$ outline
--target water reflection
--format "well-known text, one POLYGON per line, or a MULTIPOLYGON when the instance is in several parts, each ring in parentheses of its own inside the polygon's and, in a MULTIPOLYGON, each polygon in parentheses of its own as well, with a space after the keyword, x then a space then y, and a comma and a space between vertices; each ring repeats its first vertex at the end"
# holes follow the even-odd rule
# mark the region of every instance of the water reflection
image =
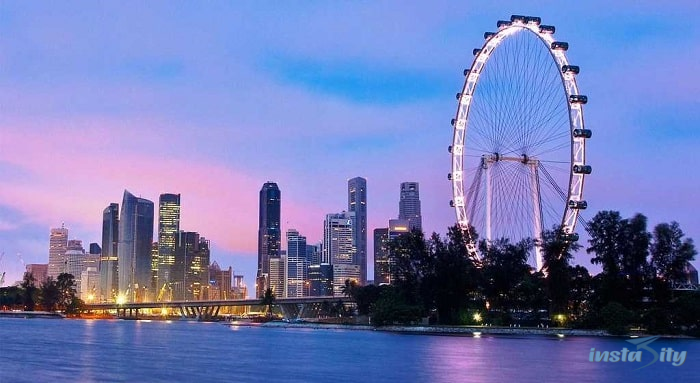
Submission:
POLYGON ((61 381, 97 382, 136 381, 219 381, 354 382, 491 382, 566 381, 575 382, 624 381, 697 381, 700 358, 700 342, 684 340, 659 340, 657 348, 668 346, 689 352, 684 366, 673 367, 668 363, 659 363, 635 372, 632 365, 621 363, 593 363, 588 361, 589 349, 618 350, 626 345, 623 338, 531 337, 495 337, 484 333, 479 337, 405 335, 372 331, 326 330, 232 326, 174 321, 70 320, 2 319, 0 323, 0 382, 61 381))

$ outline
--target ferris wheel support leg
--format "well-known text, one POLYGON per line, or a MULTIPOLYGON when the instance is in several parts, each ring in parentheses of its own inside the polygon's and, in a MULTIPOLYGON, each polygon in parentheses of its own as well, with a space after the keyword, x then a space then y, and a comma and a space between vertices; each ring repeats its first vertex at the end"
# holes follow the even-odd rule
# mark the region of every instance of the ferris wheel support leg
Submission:
POLYGON ((484 166, 486 171, 486 224, 486 238, 489 245, 492 240, 492 228, 491 224, 492 216, 492 172, 491 168, 492 166, 490 163, 486 162, 484 166))
POLYGON ((537 271, 543 270, 543 261, 541 243, 543 227, 542 226, 543 218, 542 220, 541 198, 538 165, 537 161, 530 164, 531 174, 531 186, 533 207, 534 209, 533 213, 534 219, 533 221, 534 225, 533 230, 534 238, 536 241, 534 246, 537 271))

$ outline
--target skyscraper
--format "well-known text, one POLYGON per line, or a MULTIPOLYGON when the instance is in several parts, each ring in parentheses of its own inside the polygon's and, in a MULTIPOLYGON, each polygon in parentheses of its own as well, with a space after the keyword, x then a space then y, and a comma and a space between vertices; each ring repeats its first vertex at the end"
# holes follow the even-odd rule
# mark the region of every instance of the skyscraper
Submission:
POLYGON ((100 293, 102 299, 112 303, 115 300, 119 290, 118 267, 118 251, 119 205, 116 203, 111 203, 103 212, 102 243, 102 251, 100 261, 100 293))
POLYGON ((167 284, 171 282, 171 275, 173 266, 175 262, 175 245, 177 233, 179 232, 180 214, 180 194, 161 194, 159 198, 158 239, 156 290, 167 289, 167 284))
POLYGON ((391 254, 389 247, 389 242, 395 239, 402 234, 410 232, 409 221, 405 219, 389 219, 389 228, 378 228, 374 230, 374 257, 375 285, 391 284, 393 271, 396 263, 396 259, 391 254))
POLYGON ((175 260, 171 270, 170 281, 165 290, 161 287, 155 299, 164 300, 199 300, 203 299, 203 290, 209 283, 210 243, 206 238, 202 237, 196 232, 179 231, 176 236, 175 249, 175 260))
POLYGON ((53 228, 50 232, 50 241, 48 271, 48 276, 56 279, 60 273, 65 272, 65 254, 67 250, 68 236, 68 231, 62 223, 61 228, 53 228))
POLYGON ((376 286, 390 284, 390 273, 388 251, 388 228, 376 228, 374 231, 374 282, 376 286))
POLYGON ((259 208, 258 254, 258 267, 256 281, 256 296, 261 297, 269 286, 270 258, 280 258, 281 238, 281 192, 276 183, 272 182, 266 182, 260 191, 259 208))
POLYGON ((229 265, 228 269, 222 269, 216 261, 213 261, 209 267, 209 284, 212 291, 210 293, 208 298, 211 300, 224 299, 233 299, 232 290, 232 284, 233 270, 229 265))
POLYGON ((125 189, 119 219, 118 265, 119 293, 124 295, 127 302, 135 302, 147 300, 149 295, 154 293, 149 290, 152 281, 151 262, 151 253, 153 240, 154 208, 153 202, 145 199, 136 197, 125 189))
POLYGON ((337 213, 327 214, 324 223, 324 234, 322 254, 322 263, 339 264, 356 264, 355 259, 356 250, 354 244, 354 234, 353 232, 355 216, 352 212, 337 213))
POLYGON ((419 194, 419 186, 418 182, 403 182, 401 184, 399 208, 399 219, 403 219, 408 220, 410 229, 413 230, 422 230, 422 225, 421 206, 419 194))
POLYGON ((324 223, 324 234, 322 263, 330 262, 333 269, 333 289, 334 295, 342 295, 342 288, 348 279, 356 283, 360 283, 360 267, 357 263, 356 256, 356 249, 354 243, 354 229, 355 212, 344 212, 339 214, 327 214, 324 223))
POLYGON ((353 238, 356 249, 355 264, 360 265, 360 277, 358 283, 365 286, 367 278, 367 188, 366 179, 359 177, 348 180, 348 211, 355 213, 355 217, 353 231, 353 238))
POLYGON ((305 285, 308 281, 308 270, 309 262, 307 254, 307 250, 306 237, 299 234, 298 230, 292 229, 288 229, 286 233, 287 239, 287 297, 303 297, 308 295, 308 286, 305 285))

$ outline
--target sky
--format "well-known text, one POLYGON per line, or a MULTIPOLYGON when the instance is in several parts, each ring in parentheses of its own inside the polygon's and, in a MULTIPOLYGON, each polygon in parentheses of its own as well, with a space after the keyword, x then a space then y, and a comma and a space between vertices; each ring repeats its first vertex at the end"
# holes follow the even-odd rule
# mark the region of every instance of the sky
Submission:
MULTIPOLYGON (((321 241, 324 215, 347 209, 347 180, 360 175, 368 181, 369 233, 397 216, 400 182, 419 181, 425 231, 443 233, 455 222, 447 174, 450 170, 451 119, 456 109, 455 93, 463 87, 463 69, 471 65, 472 51, 483 43, 483 32, 496 30, 496 21, 517 14, 540 16, 544 24, 556 25, 556 39, 569 42, 568 59, 581 68, 577 84, 590 100, 584 109, 585 126, 594 131, 586 152, 593 171, 585 186, 589 220, 598 210, 618 210, 625 218, 639 212, 649 217, 649 226, 677 220, 688 237, 700 239, 698 155, 700 111, 700 29, 695 19, 700 9, 698 1, 550 1, 429 1, 315 2, 73 1, 69 2, 1 1, 0 6, 0 252, 5 252, 0 268, 7 271, 6 284, 22 278, 23 263, 47 263, 49 231, 65 222, 71 238, 100 243, 102 210, 112 202, 120 203, 124 189, 156 202, 160 193, 181 193, 181 230, 196 231, 212 241, 212 260, 243 274, 249 287, 255 283, 259 190, 265 181, 277 182, 282 192, 282 231, 295 227, 311 242, 321 241)), ((592 269, 589 256, 583 253, 575 261, 592 269)))

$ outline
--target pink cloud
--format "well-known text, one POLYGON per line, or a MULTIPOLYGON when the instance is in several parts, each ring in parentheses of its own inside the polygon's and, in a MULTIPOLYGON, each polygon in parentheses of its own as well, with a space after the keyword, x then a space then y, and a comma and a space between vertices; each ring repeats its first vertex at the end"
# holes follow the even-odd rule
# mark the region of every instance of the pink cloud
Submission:
MULTIPOLYGON (((153 201, 157 206, 159 193, 182 193, 181 229, 197 231, 228 251, 255 253, 257 248, 258 192, 264 181, 219 163, 187 158, 186 154, 181 157, 165 157, 157 150, 163 141, 161 135, 122 128, 109 121, 98 121, 99 129, 67 131, 60 127, 35 132, 30 129, 20 129, 15 125, 4 134, 0 156, 0 162, 9 163, 26 171, 32 180, 12 180, 10 185, 0 189, 0 203, 12 206, 27 216, 31 222, 56 226, 62 222, 94 235, 90 240, 98 240, 101 227, 101 212, 111 201, 120 203, 124 189, 153 201), (152 146, 153 150, 147 153, 140 153, 111 144, 117 135, 121 136, 138 135, 141 142, 152 146)), ((297 205, 294 201, 284 200, 284 213, 299 217, 318 216, 320 210, 314 207, 297 205)), ((298 225, 299 230, 314 231, 315 221, 309 218, 298 225)))

